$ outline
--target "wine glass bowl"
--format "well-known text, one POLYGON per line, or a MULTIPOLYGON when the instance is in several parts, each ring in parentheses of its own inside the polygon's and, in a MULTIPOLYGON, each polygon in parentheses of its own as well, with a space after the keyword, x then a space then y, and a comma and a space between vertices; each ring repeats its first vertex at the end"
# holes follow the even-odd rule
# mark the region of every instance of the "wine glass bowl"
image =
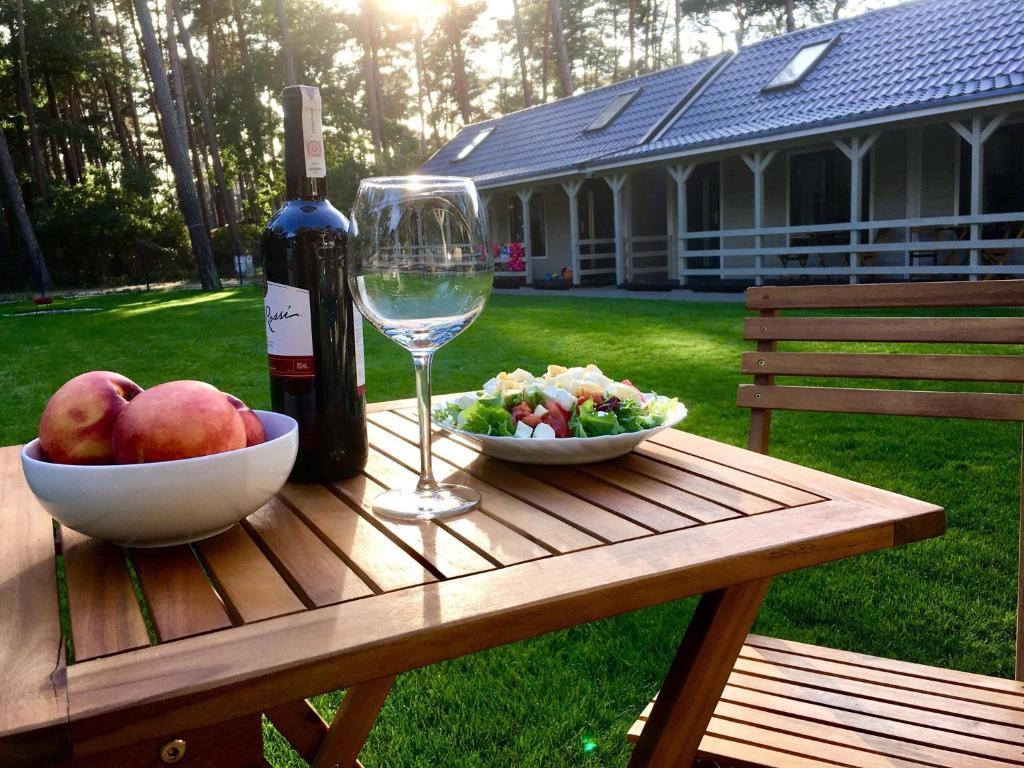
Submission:
POLYGON ((374 328, 412 353, 416 376, 420 426, 421 472, 416 489, 393 489, 374 499, 374 512, 390 517, 424 520, 460 514, 474 507, 479 500, 477 492, 464 486, 436 484, 432 475, 430 456, 430 378, 433 353, 468 327, 482 312, 493 282, 493 263, 487 241, 486 218, 472 180, 457 177, 413 176, 365 179, 361 182, 353 210, 348 275, 356 305, 374 328))

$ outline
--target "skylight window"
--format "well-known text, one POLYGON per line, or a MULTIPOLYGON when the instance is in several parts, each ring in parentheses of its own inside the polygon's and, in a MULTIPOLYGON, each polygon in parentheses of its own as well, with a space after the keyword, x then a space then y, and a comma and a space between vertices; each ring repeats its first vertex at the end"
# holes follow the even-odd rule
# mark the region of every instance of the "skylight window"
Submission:
POLYGON ((470 142, 462 148, 455 158, 456 161, 462 160, 469 156, 494 130, 494 126, 485 128, 478 132, 470 142))
POLYGON ((596 118, 585 128, 585 132, 598 131, 608 126, 631 102, 640 92, 640 88, 622 92, 618 94, 610 101, 596 118))
POLYGON ((807 45, 800 49, 775 75, 763 89, 770 90, 792 86, 800 83, 833 45, 838 37, 807 45))

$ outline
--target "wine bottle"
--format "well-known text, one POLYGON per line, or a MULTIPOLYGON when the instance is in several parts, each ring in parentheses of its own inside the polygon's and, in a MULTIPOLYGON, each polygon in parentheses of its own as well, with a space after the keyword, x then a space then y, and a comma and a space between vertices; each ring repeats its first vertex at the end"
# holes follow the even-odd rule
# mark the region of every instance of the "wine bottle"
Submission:
POLYGON ((286 202, 268 222, 261 241, 264 268, 265 316, 272 408, 293 417, 299 424, 299 451, 290 479, 301 482, 326 482, 356 475, 363 469, 367 456, 362 320, 351 299, 345 267, 350 221, 327 200, 319 89, 308 86, 287 86, 283 91, 286 202))

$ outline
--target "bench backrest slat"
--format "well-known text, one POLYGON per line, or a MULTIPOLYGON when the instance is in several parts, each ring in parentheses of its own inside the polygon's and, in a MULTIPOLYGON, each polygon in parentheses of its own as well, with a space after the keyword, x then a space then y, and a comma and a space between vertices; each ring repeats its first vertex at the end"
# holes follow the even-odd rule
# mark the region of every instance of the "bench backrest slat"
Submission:
POLYGON ((745 338, 749 340, 767 341, 840 341, 863 342, 1017 344, 1024 344, 1024 320, 1013 317, 759 317, 745 319, 745 338))
POLYGON ((956 355, 934 354, 855 353, 746 352, 741 355, 741 373, 756 375, 894 379, 1015 383, 1024 383, 1024 357, 1013 355, 956 355))
MULTIPOLYGON (((881 317, 875 312, 852 316, 778 316, 784 310, 973 309, 1024 309, 1024 280, 881 284, 877 285, 759 287, 747 289, 746 307, 759 313, 744 320, 744 337, 757 343, 757 351, 743 353, 741 371, 754 376, 754 383, 739 386, 737 402, 751 411, 748 447, 764 453, 769 449, 772 410, 789 410, 999 420, 1024 422, 1024 393, 957 391, 929 391, 838 386, 797 386, 778 384, 776 377, 800 376, 833 379, 867 379, 1001 383, 1024 383, 1024 356, 1017 354, 916 354, 840 351, 821 352, 778 351, 779 342, 859 342, 932 344, 1024 344, 1024 316, 1005 316, 881 317)), ((1017 680, 1024 680, 1024 575, 1018 564, 1017 680)), ((1020 517, 1024 524, 1024 497, 1020 517)))

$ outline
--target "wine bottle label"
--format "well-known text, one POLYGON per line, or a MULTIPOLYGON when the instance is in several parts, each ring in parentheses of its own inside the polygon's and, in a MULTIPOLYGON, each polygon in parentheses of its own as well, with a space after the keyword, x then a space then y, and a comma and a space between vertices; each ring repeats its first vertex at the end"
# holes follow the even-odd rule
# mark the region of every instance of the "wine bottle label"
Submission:
POLYGON ((310 178, 322 178, 326 176, 326 166, 324 152, 322 125, 322 104, 319 89, 311 86, 300 86, 302 97, 302 118, 303 150, 306 176, 310 178))
POLYGON ((267 344, 270 372, 275 376, 297 378, 312 378, 315 373, 309 292, 293 286, 267 281, 265 296, 265 309, 267 344))
POLYGON ((353 323, 356 357, 357 381, 357 389, 360 396, 365 396, 366 385, 365 374, 364 344, 363 335, 363 326, 362 317, 355 304, 352 303, 353 323))

